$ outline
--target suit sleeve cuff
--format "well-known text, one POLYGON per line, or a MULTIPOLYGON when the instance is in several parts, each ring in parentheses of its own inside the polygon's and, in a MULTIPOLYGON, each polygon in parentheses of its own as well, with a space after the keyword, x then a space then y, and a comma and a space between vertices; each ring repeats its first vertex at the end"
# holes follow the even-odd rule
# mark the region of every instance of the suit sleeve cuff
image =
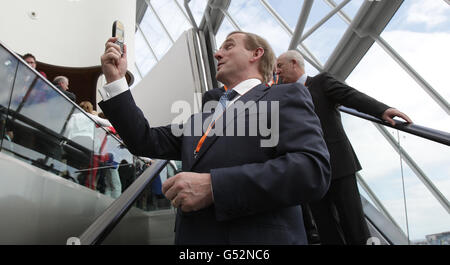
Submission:
POLYGON ((99 88, 99 92, 104 102, 128 90, 128 85, 125 77, 122 78, 108 84, 104 85, 104 86, 99 88))
POLYGON ((227 221, 242 216, 252 214, 246 203, 245 192, 242 187, 239 187, 234 180, 235 176, 239 176, 238 169, 240 167, 231 167, 227 168, 212 169, 210 172, 213 196, 216 216, 216 220, 221 221, 227 221), (229 185, 233 182, 232 186, 229 185))

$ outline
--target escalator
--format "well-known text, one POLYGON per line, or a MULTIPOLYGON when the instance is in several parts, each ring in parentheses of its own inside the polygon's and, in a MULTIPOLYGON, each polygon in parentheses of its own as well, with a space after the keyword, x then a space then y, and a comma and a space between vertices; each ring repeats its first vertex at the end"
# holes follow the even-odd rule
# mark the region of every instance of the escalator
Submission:
MULTIPOLYGON (((79 107, 12 52, 0 43, 0 131, 1 135, 0 164, 0 210, 2 214, 0 221, 0 244, 172 244, 175 213, 169 201, 152 189, 155 184, 176 173, 177 167, 166 161, 152 161, 151 166, 147 159, 133 156, 113 132, 98 125, 79 107)), ((364 211, 373 237, 371 244, 411 244, 408 223, 403 223, 397 212, 392 213, 390 205, 384 206, 384 199, 378 199, 371 187, 372 183, 367 184, 365 180, 371 177, 365 172, 358 176, 364 211)), ((391 141, 394 148, 400 155, 419 177, 445 215, 449 213, 448 200, 411 159, 405 156, 402 147, 391 141)), ((394 128, 447 148, 450 144, 450 134, 415 125, 406 125, 401 123, 394 128)), ((368 119, 382 128, 390 125, 371 117, 364 117, 352 110, 340 108, 344 112, 367 125, 361 118, 368 119)), ((161 65, 172 65, 170 50, 161 65)), ((179 62, 181 58, 193 58, 193 56, 172 56, 179 62)), ((153 84, 158 84, 155 76, 151 76, 153 84)), ((191 68, 200 67, 191 62, 191 68)), ((160 82, 167 82, 163 75, 160 82)), ((134 90, 134 94, 145 93, 134 90)), ((404 194, 406 216, 406 195, 404 194)))
MULTIPOLYGON (((134 156, 130 153, 111 128, 101 127, 77 105, 0 42, 0 169, 0 210, 2 214, 0 221, 0 244, 66 244, 68 237, 80 234, 116 200, 154 161, 134 156)), ((133 208, 122 222, 126 225, 123 230, 118 229, 110 243, 128 243, 145 244, 152 243, 149 232, 153 230, 162 231, 153 224, 161 219, 168 219, 168 223, 173 223, 174 212, 167 200, 149 184, 132 203, 133 208)), ((164 181, 168 171, 165 166, 152 180, 164 181)), ((173 236, 168 238, 154 237, 157 243, 173 243, 173 236)))

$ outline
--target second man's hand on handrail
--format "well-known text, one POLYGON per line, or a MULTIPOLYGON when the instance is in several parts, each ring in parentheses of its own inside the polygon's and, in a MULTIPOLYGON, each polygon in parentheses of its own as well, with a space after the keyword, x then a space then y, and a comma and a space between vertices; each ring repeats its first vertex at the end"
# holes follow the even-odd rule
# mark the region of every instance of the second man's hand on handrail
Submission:
POLYGON ((403 119, 408 123, 410 124, 414 123, 412 121, 407 115, 400 111, 394 108, 389 108, 383 112, 382 117, 383 120, 388 122, 389 123, 393 126, 397 125, 396 124, 395 120, 391 119, 394 117, 399 117, 403 119))

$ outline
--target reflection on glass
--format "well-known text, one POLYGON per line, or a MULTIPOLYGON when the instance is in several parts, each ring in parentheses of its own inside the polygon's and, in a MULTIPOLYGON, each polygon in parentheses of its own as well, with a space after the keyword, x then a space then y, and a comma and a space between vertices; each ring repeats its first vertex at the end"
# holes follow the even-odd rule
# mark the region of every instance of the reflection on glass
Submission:
POLYGON ((0 87, 0 106, 7 108, 9 104, 10 94, 12 90, 12 87, 17 66, 17 59, 16 59, 6 51, 2 48, 0 48, 0 78, 1 82, 0 87))
MULTIPOLYGON (((45 81, 26 65, 21 63, 17 66, 18 60, 6 50, 0 47, 0 76, 2 83, 0 88, 1 112, 1 130, 7 132, 1 136, 7 140, 2 142, 2 152, 69 180, 102 193, 113 198, 119 197, 123 190, 121 181, 128 181, 128 187, 136 176, 134 163, 138 160, 108 132, 83 111, 63 96, 52 86, 45 81), (120 167, 124 167, 123 174, 133 176, 127 179, 120 177, 120 167)), ((116 133, 112 127, 107 130, 116 133)))
POLYGON ((116 140, 106 133, 106 131, 100 128, 96 128, 95 133, 95 145, 93 166, 92 177, 98 190, 105 194, 114 198, 118 198, 122 192, 122 186, 118 169, 121 164, 121 160, 124 160, 128 162, 131 158, 127 153, 124 158, 120 156, 124 155, 120 153, 121 146, 116 140))
POLYGON ((13 133, 10 128, 6 128, 7 111, 12 90, 14 79, 14 74, 15 74, 18 62, 15 58, 2 48, 0 48, 0 104, 0 144, 5 140, 6 144, 10 143, 14 137, 13 133))
POLYGON ((39 78, 28 68, 22 64, 19 67, 11 101, 10 109, 14 111, 18 115, 22 115, 52 130, 57 133, 60 133, 63 125, 64 125, 68 115, 72 108, 68 101, 49 85, 46 82, 39 78))
MULTIPOLYGON (((181 161, 170 161, 167 165, 144 190, 135 203, 136 207, 140 208, 147 211, 152 211, 168 209, 172 208, 171 202, 163 195, 162 190, 162 183, 171 177, 182 171, 181 165, 181 161)), ((136 164, 137 168, 136 169, 138 173, 141 173, 150 166, 149 161, 140 161, 136 164)))
POLYGON ((89 181, 87 179, 87 169, 91 167, 91 163, 93 154, 94 136, 94 123, 83 113, 72 105, 73 109, 68 117, 68 120, 66 124, 62 133, 69 141, 71 143, 80 147, 84 149, 84 154, 87 155, 84 160, 82 164, 78 164, 78 167, 71 167, 68 172, 76 176, 77 182, 88 187, 93 189, 93 187, 89 185, 89 181))

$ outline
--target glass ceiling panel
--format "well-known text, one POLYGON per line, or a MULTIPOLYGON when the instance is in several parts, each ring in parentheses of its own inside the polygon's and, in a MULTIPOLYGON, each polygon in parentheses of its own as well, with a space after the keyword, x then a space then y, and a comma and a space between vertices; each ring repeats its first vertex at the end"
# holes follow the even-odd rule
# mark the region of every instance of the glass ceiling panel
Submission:
POLYGON ((227 35, 231 32, 235 31, 236 30, 225 16, 223 20, 223 21, 215 37, 216 41, 217 49, 219 49, 219 48, 225 40, 227 35))
POLYGON ((351 0, 348 4, 343 7, 343 11, 349 18, 353 20, 353 19, 361 6, 363 4, 364 0, 351 0))
POLYGON ((176 41, 181 34, 186 30, 191 27, 190 23, 182 12, 178 7, 175 2, 175 0, 150 0, 151 3, 162 21, 162 22, 169 32, 173 40, 176 41))
POLYGON ((279 15, 290 27, 292 31, 294 31, 296 26, 299 15, 300 14, 302 9, 303 1, 281 0, 269 0, 267 1, 270 5, 279 15))
POLYGON ((270 14, 266 10, 259 1, 255 0, 248 1, 244 0, 232 0, 228 11, 233 18, 242 30, 257 34, 269 41, 277 56, 288 49, 290 41, 290 37, 270 14), (253 14, 250 17, 249 14, 253 14))
MULTIPOLYGON (((450 131, 450 116, 444 112, 412 78, 389 56, 385 53, 386 52, 375 43, 347 79, 346 82, 350 85, 363 92, 392 107, 399 109, 410 117, 413 121, 420 125, 448 132, 450 131)), ((443 69, 434 69, 440 71, 443 69)))
MULTIPOLYGON (((203 17, 203 14, 208 2, 208 0, 191 0, 189 3, 189 7, 196 22, 197 26, 200 26, 201 21, 203 17)), ((181 7, 185 10, 184 5, 184 0, 177 0, 181 7)), ((185 13, 187 14, 186 10, 185 13)))
POLYGON ((450 99, 450 91, 448 83, 448 63, 450 60, 450 52, 448 52, 450 45, 450 6, 442 0, 412 0, 405 1, 388 25, 386 29, 381 35, 408 63, 412 67, 448 102, 450 99))
POLYGON ((305 25, 305 29, 304 32, 306 32, 313 26, 318 22, 332 10, 332 8, 322 0, 318 0, 320 1, 314 1, 308 17, 308 19, 305 25))
MULTIPOLYGON (((283 33, 285 36, 282 43, 276 41, 278 38, 264 36, 269 43, 274 49, 277 56, 286 51, 290 43, 290 39, 285 31, 280 27, 276 21, 273 21, 273 26, 274 28, 278 27, 278 32, 273 36, 277 36, 277 34, 283 33), (278 46, 278 48, 274 48, 278 46)), ((216 35, 216 43, 218 47, 222 44, 226 37, 229 33, 235 30, 234 28, 227 18, 225 17, 216 35)), ((318 74, 318 70, 312 66, 305 60, 305 66, 306 72, 310 75, 314 75, 318 74)), ((252 25, 250 27, 254 28, 258 25, 252 25)), ((260 23, 258 19, 255 23, 256 24, 260 23)), ((239 9, 238 5, 234 8, 239 9)), ((262 14, 266 14, 264 11, 262 14)), ((243 27, 240 24, 238 25, 243 27)), ((263 11, 265 10, 260 10, 263 11)))
POLYGON ((135 35, 135 55, 136 61, 135 59, 136 64, 139 68, 140 73, 144 76, 145 76, 156 63, 156 61, 151 52, 145 41, 143 36, 139 30, 138 30, 135 35))
MULTIPOLYGON (((337 45, 345 32, 349 26, 337 15, 339 14, 335 14, 328 20, 303 42, 319 60, 324 65, 328 58, 332 53, 334 49, 337 45)), ((310 15, 309 19, 304 32, 305 33, 332 10, 333 9, 322 1, 315 1, 312 9, 310 15)))
MULTIPOLYGON (((182 10, 177 6, 175 0, 151 0, 150 2, 169 33, 171 38, 175 41, 183 32, 192 26, 185 16, 186 12, 184 6, 184 0, 177 0, 182 10), (181 11, 183 10, 185 14, 181 11)), ((142 31, 158 59, 161 59, 173 44, 160 22, 150 8, 147 8, 144 16, 140 24, 140 27, 142 31)), ((142 34, 137 29, 135 44, 135 61, 142 75, 145 76, 157 62, 151 53, 149 46, 145 41, 142 34)), ((188 4, 198 25, 200 25, 204 10, 208 1, 206 0, 193 0, 188 4)), ((135 80, 134 86, 140 81, 140 78, 135 80)))
POLYGON ((146 12, 140 24, 142 31, 145 35, 157 57, 160 59, 169 49, 172 45, 172 43, 154 14, 148 7, 146 12))
POLYGON ((310 76, 314 76, 320 73, 319 72, 316 68, 315 68, 309 63, 305 60, 305 72, 308 73, 306 74, 310 76))

